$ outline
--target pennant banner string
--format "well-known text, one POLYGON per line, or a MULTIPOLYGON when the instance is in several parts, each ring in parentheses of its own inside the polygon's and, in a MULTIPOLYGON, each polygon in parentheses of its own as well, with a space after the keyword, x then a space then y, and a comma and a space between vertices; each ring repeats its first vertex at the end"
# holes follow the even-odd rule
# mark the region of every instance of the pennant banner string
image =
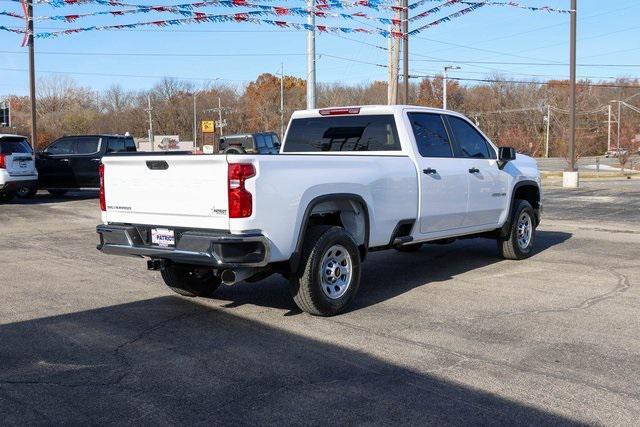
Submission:
POLYGON ((26 32, 25 30, 21 29, 13 28, 2 26, 0 26, 0 31, 5 31, 20 34, 25 34, 26 32))
POLYGON ((203 14, 198 17, 167 20, 151 21, 126 24, 99 26, 95 26, 48 32, 44 32, 35 34, 35 38, 49 38, 83 32, 126 29, 150 26, 161 27, 180 25, 195 23, 220 22, 245 22, 259 24, 266 24, 282 28, 292 28, 302 30, 311 30, 315 29, 320 32, 377 34, 386 37, 401 37, 402 33, 377 29, 354 28, 348 27, 338 27, 319 25, 311 25, 304 23, 296 23, 284 21, 278 21, 255 18, 248 13, 238 13, 226 15, 213 15, 203 14))
MULTIPOLYGON (((80 18, 104 15, 120 16, 128 14, 146 13, 153 12, 165 12, 177 14, 188 17, 198 17, 201 13, 192 10, 194 3, 188 3, 179 5, 165 6, 154 6, 128 5, 136 8, 132 9, 99 11, 79 14, 74 14, 54 16, 43 16, 35 18, 36 21, 53 20, 73 22, 80 18)), ((258 11, 252 11, 251 14, 260 15, 273 15, 277 16, 288 15, 306 16, 310 13, 308 9, 300 7, 289 8, 280 6, 272 6, 249 3, 243 3, 242 6, 261 9, 258 11)), ((322 18, 338 18, 349 19, 360 18, 370 20, 374 20, 386 24, 392 24, 399 20, 370 16, 364 13, 343 13, 327 12, 323 10, 317 10, 313 12, 315 16, 322 18)), ((199 8, 204 3, 227 7, 239 7, 238 1, 230 0, 212 0, 205 2, 195 3, 199 8)))
MULTIPOLYGON (((396 6, 394 2, 390 2, 381 0, 317 0, 316 8, 318 9, 366 7, 374 9, 397 10, 404 10, 402 7, 396 6)), ((118 0, 36 0, 35 3, 40 4, 46 4, 55 7, 60 7, 72 5, 101 4, 100 5, 115 7, 120 6, 145 7, 153 7, 148 6, 124 3, 118 0)), ((204 0, 200 2, 190 3, 188 5, 160 5, 156 7, 174 7, 181 6, 198 8, 213 5, 219 5, 221 1, 204 0)), ((227 2, 232 4, 236 7, 241 7, 247 4, 247 0, 231 0, 227 2)), ((8 0, 10 1, 19 2, 19 0, 8 0)), ((259 1, 271 1, 269 0, 256 0, 259 1)))
MULTIPOLYGON (((519 8, 534 11, 542 11, 562 13, 571 13, 572 10, 554 8, 549 6, 531 6, 513 1, 486 1, 481 3, 486 5, 519 8)), ((407 7, 412 10, 427 3, 438 2, 442 0, 418 0, 407 7)), ((459 3, 469 5, 474 5, 480 3, 467 0, 466 1, 458 0, 448 1, 438 7, 448 6, 452 4, 459 3)))
POLYGON ((25 17, 21 15, 12 12, 4 11, 0 11, 0 16, 6 16, 15 18, 20 19, 25 19, 25 17))
POLYGON ((442 23, 451 21, 453 19, 458 18, 469 13, 486 5, 486 3, 475 3, 475 4, 467 8, 461 10, 450 15, 444 17, 425 25, 420 27, 413 30, 408 33, 409 36, 417 34, 429 28, 442 24, 442 23))

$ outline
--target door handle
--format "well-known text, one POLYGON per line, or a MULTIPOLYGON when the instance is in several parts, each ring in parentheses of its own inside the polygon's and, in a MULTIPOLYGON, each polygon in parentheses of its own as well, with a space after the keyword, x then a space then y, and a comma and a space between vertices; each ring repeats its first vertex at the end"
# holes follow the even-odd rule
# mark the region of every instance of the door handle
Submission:
POLYGON ((480 171, 479 169, 474 167, 475 168, 471 168, 467 171, 472 174, 479 173, 480 171))
POLYGON ((69 162, 69 159, 64 158, 60 158, 62 159, 59 159, 59 161, 64 162, 69 162))
POLYGON ((102 160, 99 158, 93 158, 95 159, 91 159, 91 161, 98 162, 102 160))
POLYGON ((437 169, 427 168, 423 170, 423 172, 424 174, 433 175, 437 174, 437 169))

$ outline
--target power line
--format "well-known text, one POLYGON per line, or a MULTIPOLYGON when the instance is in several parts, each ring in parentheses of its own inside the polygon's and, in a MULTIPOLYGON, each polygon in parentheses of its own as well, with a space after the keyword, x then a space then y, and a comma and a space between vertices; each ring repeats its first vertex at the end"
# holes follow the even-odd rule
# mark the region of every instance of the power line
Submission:
MULTIPOLYGON (((570 84, 564 81, 544 82, 534 81, 512 80, 485 79, 471 78, 464 78, 448 77, 449 80, 496 83, 505 83, 531 85, 553 85, 564 86, 570 84)), ((640 84, 634 85, 623 85, 604 83, 583 83, 578 82, 577 86, 599 87, 620 88, 631 88, 640 89, 640 84)), ((410 78, 434 78, 439 76, 433 75, 411 75, 410 78)))

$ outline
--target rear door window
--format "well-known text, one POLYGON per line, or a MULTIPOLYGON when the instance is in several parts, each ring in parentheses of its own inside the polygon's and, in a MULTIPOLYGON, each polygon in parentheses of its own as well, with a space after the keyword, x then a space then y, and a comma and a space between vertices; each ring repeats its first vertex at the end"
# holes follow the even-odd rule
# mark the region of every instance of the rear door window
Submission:
POLYGON ((346 152, 369 151, 401 151, 400 144, 393 115, 369 115, 347 116, 323 117, 294 119, 290 125, 284 147, 284 152, 320 152, 341 151, 346 152))
POLYGON ((136 146, 134 141, 132 138, 129 138, 125 139, 125 151, 130 152, 136 152, 136 146))
POLYGON ((99 137, 75 137, 76 143, 75 154, 92 154, 98 152, 99 146, 99 137))
POLYGON ((14 154, 26 154, 32 152, 31 147, 28 142, 26 138, 12 137, 5 137, 0 139, 0 154, 4 154, 9 155, 14 154))
POLYGON ((453 151, 447 131, 441 115, 430 113, 407 113, 413 130, 419 154, 423 157, 448 158, 453 157, 453 151))
POLYGON ((108 138, 107 141, 107 148, 106 152, 109 153, 114 153, 121 152, 125 151, 125 142, 124 138, 108 138))
POLYGON ((75 149, 75 138, 64 138, 56 141, 50 145, 45 149, 45 152, 54 155, 66 155, 73 154, 75 149))
POLYGON ((447 118, 455 140, 455 149, 456 157, 465 158, 484 159, 495 158, 495 154, 494 150, 490 150, 488 143, 484 138, 473 126, 463 119, 453 116, 448 116, 447 118))
POLYGON ((267 147, 266 138, 264 134, 257 134, 255 135, 254 135, 257 151, 264 151, 267 147))

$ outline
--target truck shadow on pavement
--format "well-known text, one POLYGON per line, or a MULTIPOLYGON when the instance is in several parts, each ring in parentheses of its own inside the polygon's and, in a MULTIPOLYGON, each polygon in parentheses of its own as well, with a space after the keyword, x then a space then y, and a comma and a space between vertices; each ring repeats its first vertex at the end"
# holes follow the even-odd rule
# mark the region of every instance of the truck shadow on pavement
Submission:
MULTIPOLYGON (((413 253, 402 253, 392 250, 370 253, 362 268, 361 284, 355 303, 350 310, 357 310, 371 306, 405 293, 415 288, 451 279, 460 274, 501 262, 508 262, 499 257, 495 241, 487 239, 470 239, 458 241, 447 245, 424 245, 421 251, 413 253)), ((221 286, 213 298, 229 301, 227 308, 236 307, 247 304, 289 310, 286 315, 293 315, 301 313, 290 298, 288 282, 278 275, 256 283, 241 283, 232 287, 221 286)), ((538 230, 536 237, 536 253, 540 253, 564 242, 572 237, 572 233, 543 231, 538 230)))
POLYGON ((37 194, 30 198, 22 198, 16 197, 4 204, 24 205, 53 204, 70 202, 83 200, 96 199, 98 198, 98 191, 85 190, 87 191, 73 191, 61 196, 54 196, 44 191, 39 191, 37 194))
MULTIPOLYGON (((539 425, 576 424, 573 420, 503 398, 498 395, 444 380, 426 373, 416 372, 365 353, 295 334, 178 297, 161 297, 86 311, 0 325, 0 417, 5 425, 57 424, 239 424, 243 425, 288 424, 321 425, 328 424, 535 424, 539 425)), ((313 319, 312 325, 320 327, 332 319, 313 319)))

